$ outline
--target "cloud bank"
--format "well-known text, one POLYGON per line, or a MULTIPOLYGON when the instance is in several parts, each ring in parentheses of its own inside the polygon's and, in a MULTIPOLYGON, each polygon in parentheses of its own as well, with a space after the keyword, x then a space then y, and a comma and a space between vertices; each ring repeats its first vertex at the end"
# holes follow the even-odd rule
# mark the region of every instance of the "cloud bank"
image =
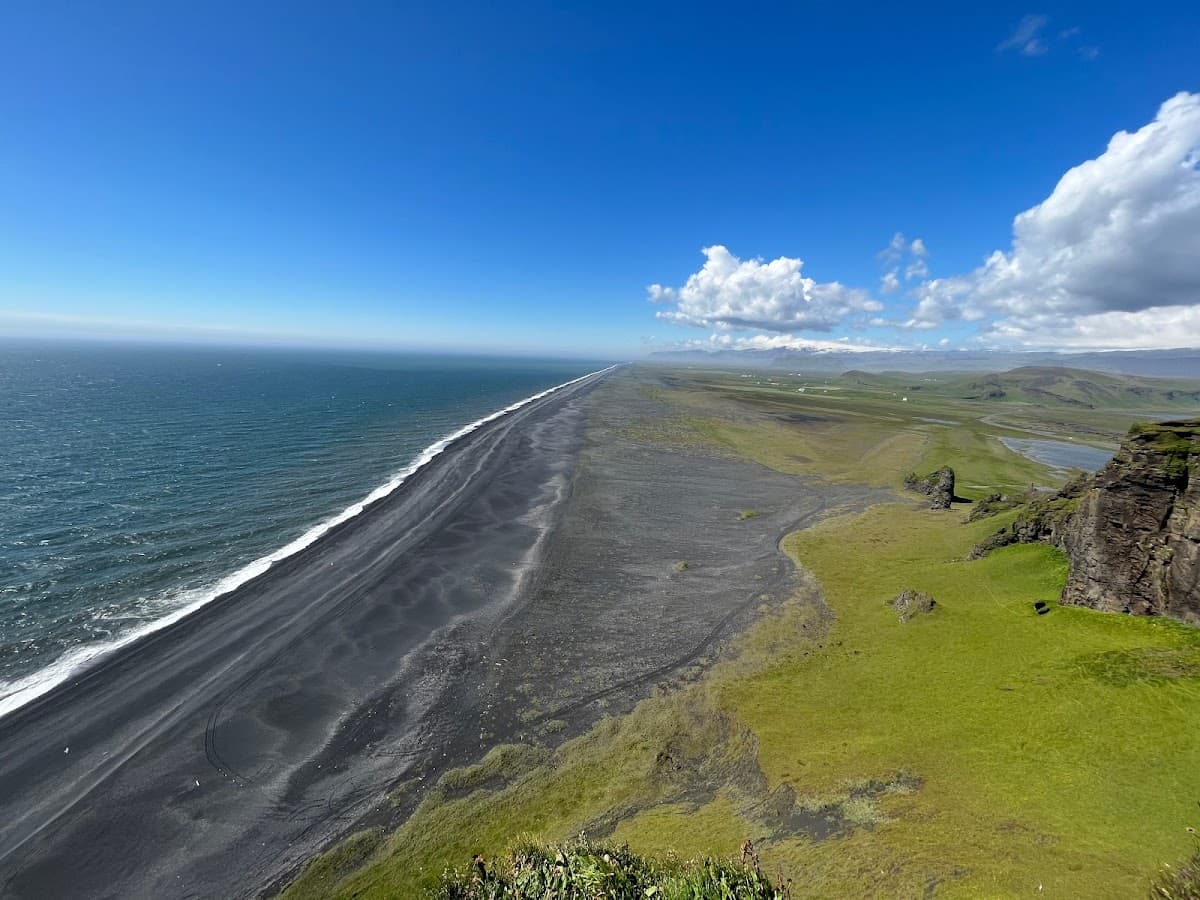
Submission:
POLYGON ((695 340, 683 342, 682 346, 689 349, 776 350, 784 349, 811 352, 874 352, 898 350, 902 348, 853 339, 847 336, 832 340, 810 339, 788 334, 738 336, 727 334, 712 334, 705 340, 695 340))

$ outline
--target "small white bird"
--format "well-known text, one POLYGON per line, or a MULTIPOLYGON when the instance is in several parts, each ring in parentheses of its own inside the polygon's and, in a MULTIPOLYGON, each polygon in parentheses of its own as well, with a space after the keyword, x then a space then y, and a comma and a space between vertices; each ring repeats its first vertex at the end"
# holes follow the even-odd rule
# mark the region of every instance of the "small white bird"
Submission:
POLYGON ((69 754, 69 746, 68 746, 64 748, 64 754, 69 754))

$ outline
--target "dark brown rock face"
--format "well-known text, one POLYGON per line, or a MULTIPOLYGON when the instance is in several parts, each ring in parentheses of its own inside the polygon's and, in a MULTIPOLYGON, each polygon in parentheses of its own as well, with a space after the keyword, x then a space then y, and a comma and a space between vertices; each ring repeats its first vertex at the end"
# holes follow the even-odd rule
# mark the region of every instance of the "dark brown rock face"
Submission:
POLYGON ((1180 422, 1135 428, 1111 462, 1095 476, 1091 488, 1082 494, 1067 526, 1055 541, 1070 557, 1071 571, 1062 602, 1141 615, 1163 615, 1200 625, 1200 422, 1180 422))
POLYGON ((972 558, 1009 543, 1047 542, 1063 550, 1070 560, 1070 572, 1061 603, 1140 615, 1161 615, 1200 625, 1200 420, 1136 426, 1108 465, 1090 479, 1075 481, 1056 496, 1031 503, 1012 525, 975 547, 972 558))

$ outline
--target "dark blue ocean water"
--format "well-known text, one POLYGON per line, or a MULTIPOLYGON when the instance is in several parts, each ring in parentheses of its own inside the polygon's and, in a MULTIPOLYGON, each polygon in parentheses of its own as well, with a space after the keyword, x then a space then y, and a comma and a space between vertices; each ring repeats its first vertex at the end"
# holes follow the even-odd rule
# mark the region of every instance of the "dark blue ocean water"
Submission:
POLYGON ((0 343, 0 712, 103 648, 212 595, 219 584, 342 512, 403 471, 429 444, 473 421, 535 393, 603 367, 602 363, 302 351, 0 343))

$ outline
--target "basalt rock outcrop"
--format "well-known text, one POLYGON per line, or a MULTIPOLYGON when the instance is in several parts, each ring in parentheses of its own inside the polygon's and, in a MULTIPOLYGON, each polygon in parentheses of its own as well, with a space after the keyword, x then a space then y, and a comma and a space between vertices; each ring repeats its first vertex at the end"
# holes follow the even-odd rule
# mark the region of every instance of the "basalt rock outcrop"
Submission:
POLYGON ((919 614, 926 614, 932 612, 938 604, 930 594, 910 589, 905 589, 889 602, 898 615, 900 623, 906 623, 919 614))
POLYGON ((928 495, 931 499, 930 509, 949 509, 954 498, 955 474, 953 468, 945 466, 924 477, 911 473, 904 478, 904 485, 907 489, 928 495))
POLYGON ((1135 426, 1111 462, 1093 476, 1076 481, 1055 496, 1030 503, 1012 524, 975 548, 974 557, 1009 543, 1041 541, 1058 547, 1068 555, 1070 572, 1061 603, 1140 615, 1161 615, 1200 625, 1200 419, 1135 426))
MULTIPOLYGON (((1067 540, 1066 536, 1072 517, 1078 508, 1081 496, 1092 487, 1089 476, 1080 476, 1070 482, 1058 493, 1025 501, 1021 510, 1011 525, 1003 527, 975 547, 967 559, 979 559, 990 551, 1010 544, 1044 542, 1064 549, 1067 540)), ((976 516, 974 509, 967 521, 973 521, 984 516, 976 516)))
POLYGON ((997 492, 975 502, 968 517, 968 521, 972 522, 995 515, 1001 512, 1009 510, 1021 505, 1028 499, 997 492))

